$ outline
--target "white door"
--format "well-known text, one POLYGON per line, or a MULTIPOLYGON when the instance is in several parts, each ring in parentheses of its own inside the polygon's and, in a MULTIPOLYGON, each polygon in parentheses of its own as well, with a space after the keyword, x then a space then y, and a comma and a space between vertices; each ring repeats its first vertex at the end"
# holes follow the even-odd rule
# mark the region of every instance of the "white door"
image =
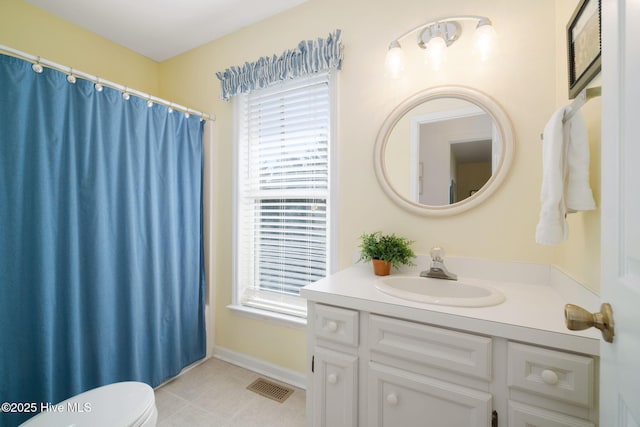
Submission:
POLYGON ((640 24, 640 0, 602 0, 602 79, 603 83, 602 112, 602 272, 601 301, 611 303, 615 325, 615 336, 612 345, 601 340, 600 427, 640 427, 640 24))

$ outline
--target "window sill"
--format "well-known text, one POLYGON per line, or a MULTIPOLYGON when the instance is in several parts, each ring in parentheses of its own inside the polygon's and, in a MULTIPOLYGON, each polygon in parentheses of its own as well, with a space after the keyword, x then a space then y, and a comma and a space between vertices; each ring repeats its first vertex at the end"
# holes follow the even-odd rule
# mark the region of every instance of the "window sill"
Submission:
POLYGON ((289 327, 297 329, 305 329, 308 321, 304 318, 274 312, 236 304, 231 304, 226 307, 239 315, 259 320, 264 320, 277 325, 289 327))

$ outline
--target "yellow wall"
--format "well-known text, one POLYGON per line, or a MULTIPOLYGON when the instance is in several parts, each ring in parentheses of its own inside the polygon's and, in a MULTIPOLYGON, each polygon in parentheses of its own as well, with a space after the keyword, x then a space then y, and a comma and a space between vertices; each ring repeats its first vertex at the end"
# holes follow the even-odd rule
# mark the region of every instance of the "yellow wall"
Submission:
MULTIPOLYGON (((298 7, 159 64, 61 20, 19 0, 2 0, 0 7, 0 44, 5 44, 159 96, 216 115, 213 146, 207 148, 206 168, 212 173, 212 200, 205 215, 213 217, 209 271, 215 314, 216 345, 304 373, 305 331, 236 315, 225 307, 231 303, 232 151, 232 104, 219 100, 219 84, 214 72, 294 47, 301 40, 326 36, 336 28, 342 29, 345 48, 344 69, 339 73, 338 156, 338 268, 347 268, 361 233, 379 230, 404 235, 416 241, 415 252, 426 254, 435 243, 444 246, 448 255, 555 264, 595 290, 599 289, 599 211, 574 215, 570 220, 570 240, 555 249, 534 244, 535 228, 538 219, 541 172, 540 134, 553 110, 566 101, 566 65, 563 28, 578 0, 450 0, 446 2, 431 0, 309 0, 298 7), (426 218, 407 213, 382 195, 373 170, 373 149, 378 128, 395 105, 416 91, 446 83, 471 86, 493 97, 507 112, 515 129, 516 150, 513 168, 502 188, 484 204, 471 211, 449 218, 426 218), (469 29, 447 52, 449 58, 439 73, 428 70, 410 36, 404 41, 410 63, 402 80, 391 84, 384 76, 383 62, 388 43, 408 29, 436 17, 454 14, 476 14, 490 16, 500 37, 499 57, 485 65, 471 61, 469 29)), ((599 140, 592 150, 592 186, 599 202, 599 140)), ((593 110, 596 104, 585 106, 592 138, 598 131, 593 110)))
POLYGON ((0 44, 68 66, 113 82, 134 88, 140 91, 155 95, 159 94, 159 64, 136 53, 57 17, 22 0, 0 0, 0 44))
MULTIPOLYGON (((569 239, 558 246, 554 253, 554 263, 561 269, 598 293, 600 289, 600 194, 601 187, 600 183, 601 173, 600 169, 601 129, 601 98, 595 98, 588 102, 581 110, 587 124, 590 147, 590 182, 597 208, 597 210, 568 215, 569 239)), ((579 0, 560 0, 556 3, 556 55, 556 106, 560 107, 568 102, 567 54, 566 37, 566 26, 579 0)), ((589 86, 601 85, 599 75, 589 86)))

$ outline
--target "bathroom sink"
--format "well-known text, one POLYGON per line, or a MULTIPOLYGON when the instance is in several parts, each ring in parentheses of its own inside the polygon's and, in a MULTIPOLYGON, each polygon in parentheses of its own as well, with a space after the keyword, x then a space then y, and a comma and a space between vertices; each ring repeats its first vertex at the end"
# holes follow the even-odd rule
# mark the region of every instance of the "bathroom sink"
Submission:
POLYGON ((375 285, 378 290, 390 295, 407 300, 439 305, 469 307, 483 307, 501 304, 505 298, 501 292, 489 286, 473 283, 469 280, 458 280, 458 281, 411 276, 388 276, 377 280, 375 285))

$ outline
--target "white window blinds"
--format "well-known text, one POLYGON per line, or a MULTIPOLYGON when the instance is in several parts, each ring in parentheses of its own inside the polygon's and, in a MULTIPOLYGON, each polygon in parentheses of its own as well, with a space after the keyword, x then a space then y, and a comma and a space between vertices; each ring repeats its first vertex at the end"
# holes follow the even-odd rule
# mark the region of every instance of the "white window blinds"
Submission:
POLYGON ((306 305, 298 296, 301 287, 326 276, 328 268, 328 232, 329 174, 330 102, 328 74, 294 79, 276 86, 239 96, 240 108, 238 165, 237 284, 242 304, 300 316, 306 316, 306 305))

